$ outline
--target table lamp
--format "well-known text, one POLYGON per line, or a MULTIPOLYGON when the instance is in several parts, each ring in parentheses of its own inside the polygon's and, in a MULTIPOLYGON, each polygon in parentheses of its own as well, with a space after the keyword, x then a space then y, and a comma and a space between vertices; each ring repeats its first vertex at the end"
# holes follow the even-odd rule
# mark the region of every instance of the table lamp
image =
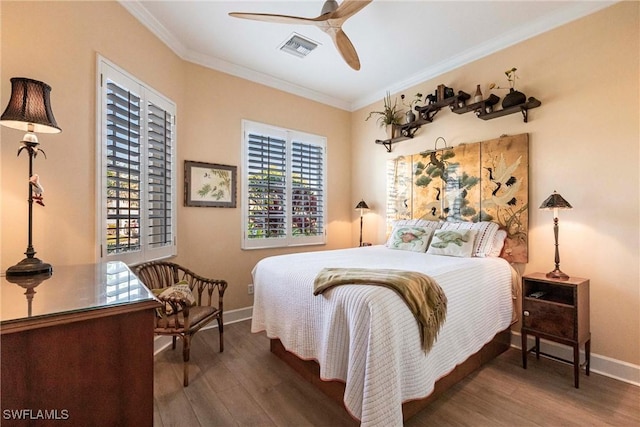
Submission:
POLYGON ((559 267, 560 261, 558 245, 558 235, 559 231, 558 220, 558 210, 563 209, 573 209, 569 202, 564 199, 561 195, 554 191, 552 195, 550 196, 541 204, 540 209, 549 210, 553 210, 554 224, 555 248, 555 269, 552 271, 546 274, 546 277, 561 280, 566 280, 570 277, 561 271, 559 267))
POLYGON ((368 210, 369 208, 365 201, 361 200, 357 205, 355 208, 360 210, 360 231, 359 246, 362 247, 363 243, 362 239, 363 221, 363 216, 364 210, 368 210))
POLYGON ((18 151, 18 157, 24 149, 29 155, 29 166, 27 183, 28 189, 28 245, 25 253, 27 257, 6 271, 6 276, 34 275, 53 271, 51 265, 46 263, 35 257, 36 252, 32 243, 32 235, 33 203, 35 198, 42 206, 42 187, 39 183, 38 176, 33 174, 33 160, 39 152, 46 156, 42 150, 38 147, 39 143, 35 132, 42 133, 60 133, 61 129, 56 122, 51 109, 50 98, 51 87, 45 83, 27 78, 10 78, 12 87, 11 95, 8 105, 0 118, 0 125, 20 130, 26 131, 18 151))

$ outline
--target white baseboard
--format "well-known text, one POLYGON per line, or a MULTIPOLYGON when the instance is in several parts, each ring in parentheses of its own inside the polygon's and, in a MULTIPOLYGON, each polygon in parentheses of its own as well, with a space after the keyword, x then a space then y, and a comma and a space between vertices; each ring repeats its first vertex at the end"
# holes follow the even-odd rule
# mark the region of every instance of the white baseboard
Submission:
MULTIPOLYGON (((223 316, 225 325, 251 319, 252 315, 252 306, 234 310, 225 311, 223 316)), ((170 346, 172 342, 172 338, 168 336, 156 336, 154 342, 154 356, 170 346)), ((204 330, 213 328, 217 328, 217 322, 212 322, 201 330, 204 330)))
MULTIPOLYGON (((593 353, 592 351, 591 356, 590 371, 631 384, 636 386, 640 386, 640 366, 593 353)), ((540 341, 540 351, 567 360, 573 360, 573 351, 571 347, 542 339, 540 341)), ((512 330, 511 341, 511 346, 516 348, 521 349, 521 334, 512 330)), ((529 348, 534 345, 534 337, 528 336, 529 348)), ((581 361, 584 361, 585 355, 582 349, 580 355, 581 361)))
MULTIPOLYGON (((599 374, 640 387, 640 366, 629 363, 604 356, 592 353, 590 370, 595 373, 599 374)), ((571 360, 573 356, 572 348, 559 344, 541 339, 541 351, 566 360, 571 360)), ((224 323, 229 324, 251 319, 253 306, 243 308, 224 312, 224 323)), ((154 356, 172 344, 171 338, 166 336, 157 336, 154 342, 154 356)), ((521 350, 521 336, 519 332, 512 331, 511 338, 511 346, 521 350)), ((214 322, 203 329, 217 328, 217 324, 214 322)), ((529 345, 532 346, 534 342, 534 337, 528 337, 530 342, 529 345)), ((584 360, 584 351, 580 350, 581 360, 584 360)))

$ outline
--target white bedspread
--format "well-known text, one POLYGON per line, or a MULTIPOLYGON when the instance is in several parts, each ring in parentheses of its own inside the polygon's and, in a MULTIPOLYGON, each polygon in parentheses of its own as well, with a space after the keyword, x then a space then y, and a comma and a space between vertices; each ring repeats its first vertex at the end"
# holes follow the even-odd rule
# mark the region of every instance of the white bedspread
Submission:
POLYGON ((346 385, 344 404, 352 415, 361 420, 362 426, 402 426, 402 402, 428 396, 433 390, 435 382, 480 349, 498 333, 508 327, 512 317, 511 266, 502 258, 458 258, 387 249, 384 245, 360 248, 295 254, 265 258, 257 264, 253 272, 255 291, 252 326, 252 332, 265 331, 270 338, 279 338, 286 349, 303 359, 315 359, 319 362, 321 379, 341 379, 346 385), (417 322, 401 298, 393 291, 385 287, 349 285, 336 287, 318 296, 313 296, 313 279, 323 267, 391 268, 422 272, 434 278, 446 293, 448 300, 447 319, 432 350, 426 355, 422 350, 417 322))

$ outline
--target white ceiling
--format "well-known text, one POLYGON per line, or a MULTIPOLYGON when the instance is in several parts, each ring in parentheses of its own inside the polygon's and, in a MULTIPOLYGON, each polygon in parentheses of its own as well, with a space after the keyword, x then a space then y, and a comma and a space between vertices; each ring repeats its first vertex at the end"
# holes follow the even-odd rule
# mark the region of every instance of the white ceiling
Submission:
POLYGON ((183 59, 350 111, 363 107, 382 98, 387 90, 397 92, 516 43, 611 5, 613 1, 438 1, 375 0, 345 22, 343 29, 357 50, 361 63, 361 71, 352 70, 343 60, 327 35, 314 26, 269 23, 233 18, 227 14, 232 11, 292 15, 312 18, 318 16, 324 2, 315 0, 299 1, 190 1, 184 0, 162 1, 122 1, 121 4, 183 59), (303 59, 282 52, 277 49, 294 31, 322 44, 303 59))

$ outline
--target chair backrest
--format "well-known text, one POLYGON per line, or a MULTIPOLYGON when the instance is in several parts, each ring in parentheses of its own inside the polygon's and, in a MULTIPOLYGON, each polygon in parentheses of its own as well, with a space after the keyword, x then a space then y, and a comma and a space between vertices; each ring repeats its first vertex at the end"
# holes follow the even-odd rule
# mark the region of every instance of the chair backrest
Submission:
POLYGON ((217 298, 217 308, 222 309, 222 299, 228 283, 224 280, 204 278, 194 273, 186 268, 174 263, 166 261, 152 261, 132 267, 133 270, 142 282, 150 289, 165 288, 174 285, 180 281, 185 280, 195 297, 198 305, 212 305, 217 298), (213 290, 218 290, 215 294, 213 290))
POLYGON ((164 288, 174 285, 182 279, 178 271, 182 269, 178 264, 164 261, 152 261, 133 267, 133 269, 143 283, 150 289, 164 288))

